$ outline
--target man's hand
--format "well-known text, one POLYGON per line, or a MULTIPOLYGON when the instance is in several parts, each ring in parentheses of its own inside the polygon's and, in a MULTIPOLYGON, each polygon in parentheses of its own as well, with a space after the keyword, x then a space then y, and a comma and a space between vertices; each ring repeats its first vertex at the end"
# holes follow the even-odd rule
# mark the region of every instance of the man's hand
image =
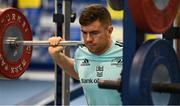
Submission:
POLYGON ((60 37, 52 37, 47 40, 50 42, 50 45, 48 49, 50 55, 53 57, 58 54, 63 50, 64 50, 64 46, 57 45, 62 41, 65 41, 60 37))

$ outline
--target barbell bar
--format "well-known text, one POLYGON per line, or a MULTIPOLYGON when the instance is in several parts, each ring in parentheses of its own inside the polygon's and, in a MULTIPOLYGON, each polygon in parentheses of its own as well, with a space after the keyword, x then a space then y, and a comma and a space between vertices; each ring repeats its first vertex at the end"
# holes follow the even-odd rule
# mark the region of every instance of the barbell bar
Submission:
MULTIPOLYGON (((157 83, 152 83, 152 91, 162 93, 169 93, 180 94, 180 83, 164 83, 161 82, 157 83)), ((120 91, 118 92, 123 92, 121 91, 122 89, 122 81, 120 80, 115 81, 111 80, 99 80, 98 82, 98 86, 99 88, 110 89, 114 89, 120 91)))
MULTIPOLYGON (((4 42, 7 44, 14 45, 18 45, 33 46, 50 46, 50 42, 48 41, 22 41, 18 40, 20 41, 16 40, 18 41, 12 39, 8 39, 4 42)), ((81 41, 62 41, 60 42, 56 45, 67 46, 78 46, 83 45, 85 44, 81 41)))

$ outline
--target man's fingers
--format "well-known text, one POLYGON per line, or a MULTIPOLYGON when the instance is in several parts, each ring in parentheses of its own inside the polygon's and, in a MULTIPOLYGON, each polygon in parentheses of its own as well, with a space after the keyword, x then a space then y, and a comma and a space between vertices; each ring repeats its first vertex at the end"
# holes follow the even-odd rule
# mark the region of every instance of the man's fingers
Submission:
POLYGON ((60 37, 52 37, 47 40, 49 41, 51 46, 58 46, 58 44, 62 41, 64 40, 60 37))

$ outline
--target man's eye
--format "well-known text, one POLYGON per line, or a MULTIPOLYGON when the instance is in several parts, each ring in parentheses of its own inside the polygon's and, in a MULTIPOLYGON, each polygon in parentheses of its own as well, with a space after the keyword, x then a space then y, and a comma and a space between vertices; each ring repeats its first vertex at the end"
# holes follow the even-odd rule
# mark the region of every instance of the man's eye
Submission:
POLYGON ((97 35, 99 33, 97 32, 91 32, 91 35, 97 35))
POLYGON ((84 34, 82 35, 86 35, 88 33, 86 32, 81 32, 84 34))

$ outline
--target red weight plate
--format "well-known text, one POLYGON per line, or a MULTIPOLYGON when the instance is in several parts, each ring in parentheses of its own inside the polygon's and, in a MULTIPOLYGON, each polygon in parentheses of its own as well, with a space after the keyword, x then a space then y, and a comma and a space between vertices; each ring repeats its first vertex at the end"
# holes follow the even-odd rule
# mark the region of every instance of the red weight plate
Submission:
POLYGON ((166 31, 172 24, 174 20, 177 13, 178 8, 180 1, 180 0, 129 0, 128 2, 129 8, 131 12, 136 24, 139 29, 145 31, 143 32, 154 33, 162 33, 166 31))
MULTIPOLYGON (((19 55, 19 57, 14 60, 13 58, 9 59, 8 54, 8 52, 4 52, 8 49, 9 50, 11 50, 11 48, 5 48, 8 47, 3 45, 5 45, 4 43, 7 38, 5 33, 8 32, 6 31, 12 27, 18 29, 21 34, 22 35, 18 35, 24 40, 32 40, 32 34, 29 23, 28 22, 25 16, 18 10, 14 8, 7 8, 5 9, 0 9, 0 49, 0 75, 6 77, 4 78, 14 79, 19 78, 25 71, 28 67, 31 60, 32 50, 32 46, 23 46, 22 49, 22 53, 17 55, 19 55)), ((13 34, 15 32, 11 32, 11 30, 7 33, 13 34)), ((9 38, 12 35, 8 35, 9 38)), ((11 53, 9 51, 10 55, 11 53)), ((15 33, 14 35, 16 35, 15 33)), ((19 49, 18 47, 17 49, 19 49)))

